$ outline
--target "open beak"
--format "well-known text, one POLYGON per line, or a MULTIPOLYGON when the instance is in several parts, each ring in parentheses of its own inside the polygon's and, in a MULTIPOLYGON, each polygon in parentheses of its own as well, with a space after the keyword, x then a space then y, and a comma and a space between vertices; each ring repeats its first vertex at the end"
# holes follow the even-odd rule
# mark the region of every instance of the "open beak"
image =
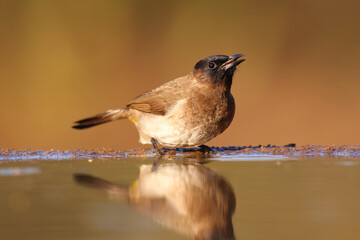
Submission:
POLYGON ((241 54, 240 54, 237 54, 230 56, 228 60, 229 61, 227 61, 219 67, 221 68, 219 69, 224 69, 225 71, 233 67, 235 67, 242 62, 246 60, 244 59, 240 59, 240 58, 245 56, 241 54))

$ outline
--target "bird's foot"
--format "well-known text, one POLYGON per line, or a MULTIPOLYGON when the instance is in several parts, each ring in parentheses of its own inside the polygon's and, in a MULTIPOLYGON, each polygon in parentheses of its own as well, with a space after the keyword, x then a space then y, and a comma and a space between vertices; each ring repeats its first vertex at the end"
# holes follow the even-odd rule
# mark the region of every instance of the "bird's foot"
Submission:
POLYGON ((163 155, 163 152, 159 149, 154 149, 153 152, 155 157, 160 157, 160 159, 163 155))
POLYGON ((200 145, 199 148, 200 146, 200 151, 203 155, 203 157, 209 157, 213 151, 211 148, 205 145, 200 145))
POLYGON ((155 157, 154 162, 151 169, 153 171, 155 171, 157 167, 159 161, 162 157, 163 153, 162 154, 161 149, 159 149, 156 139, 152 138, 151 137, 151 142, 154 148, 154 153, 155 157))
POLYGON ((205 145, 201 145, 199 146, 201 151, 204 152, 212 152, 212 149, 209 147, 205 145))

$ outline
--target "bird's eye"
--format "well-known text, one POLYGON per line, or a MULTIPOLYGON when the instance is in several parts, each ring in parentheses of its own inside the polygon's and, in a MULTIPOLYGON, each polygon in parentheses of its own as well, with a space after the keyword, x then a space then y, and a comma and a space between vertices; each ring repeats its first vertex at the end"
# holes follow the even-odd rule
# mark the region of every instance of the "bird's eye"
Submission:
POLYGON ((211 69, 215 68, 215 63, 214 62, 210 62, 208 66, 209 66, 210 70, 211 69))

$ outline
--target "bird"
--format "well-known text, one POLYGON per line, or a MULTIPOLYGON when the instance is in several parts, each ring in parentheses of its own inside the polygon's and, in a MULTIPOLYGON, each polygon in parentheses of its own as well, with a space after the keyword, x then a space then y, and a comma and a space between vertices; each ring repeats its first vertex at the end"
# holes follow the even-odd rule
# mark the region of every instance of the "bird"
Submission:
POLYGON ((75 122, 72 127, 76 129, 84 129, 120 119, 128 119, 135 124, 139 134, 139 142, 143 144, 152 144, 156 154, 162 155, 159 145, 164 147, 177 148, 199 147, 206 152, 212 149, 205 145, 205 143, 216 137, 228 128, 233 119, 235 112, 235 101, 231 91, 231 87, 234 73, 238 65, 244 61, 244 55, 240 54, 235 54, 230 56, 224 55, 215 55, 207 57, 197 62, 191 72, 186 75, 165 83, 140 95, 129 102, 125 107, 107 111, 75 122))

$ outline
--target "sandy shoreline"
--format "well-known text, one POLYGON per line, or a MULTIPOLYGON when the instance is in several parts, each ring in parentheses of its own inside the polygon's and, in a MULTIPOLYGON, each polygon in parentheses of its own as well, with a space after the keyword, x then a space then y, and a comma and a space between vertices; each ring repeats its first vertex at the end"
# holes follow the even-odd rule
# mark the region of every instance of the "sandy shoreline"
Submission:
MULTIPOLYGON (((241 146, 237 147, 233 146, 227 147, 211 147, 213 152, 207 155, 212 157, 234 155, 249 155, 253 154, 276 155, 299 157, 353 157, 360 158, 360 145, 343 145, 339 146, 331 145, 332 146, 315 145, 295 146, 291 144, 284 146, 276 146, 272 145, 262 146, 241 146)), ((126 150, 104 149, 83 149, 61 150, 34 150, 30 149, 26 150, 4 149, 0 149, 0 161, 18 161, 42 159, 58 160, 67 159, 80 159, 103 158, 116 158, 139 157, 153 157, 153 150, 149 148, 143 149, 130 149, 126 150)), ((203 157, 202 152, 195 148, 187 149, 183 148, 179 149, 165 149, 163 150, 165 156, 172 156, 195 157, 199 158, 203 157)))

